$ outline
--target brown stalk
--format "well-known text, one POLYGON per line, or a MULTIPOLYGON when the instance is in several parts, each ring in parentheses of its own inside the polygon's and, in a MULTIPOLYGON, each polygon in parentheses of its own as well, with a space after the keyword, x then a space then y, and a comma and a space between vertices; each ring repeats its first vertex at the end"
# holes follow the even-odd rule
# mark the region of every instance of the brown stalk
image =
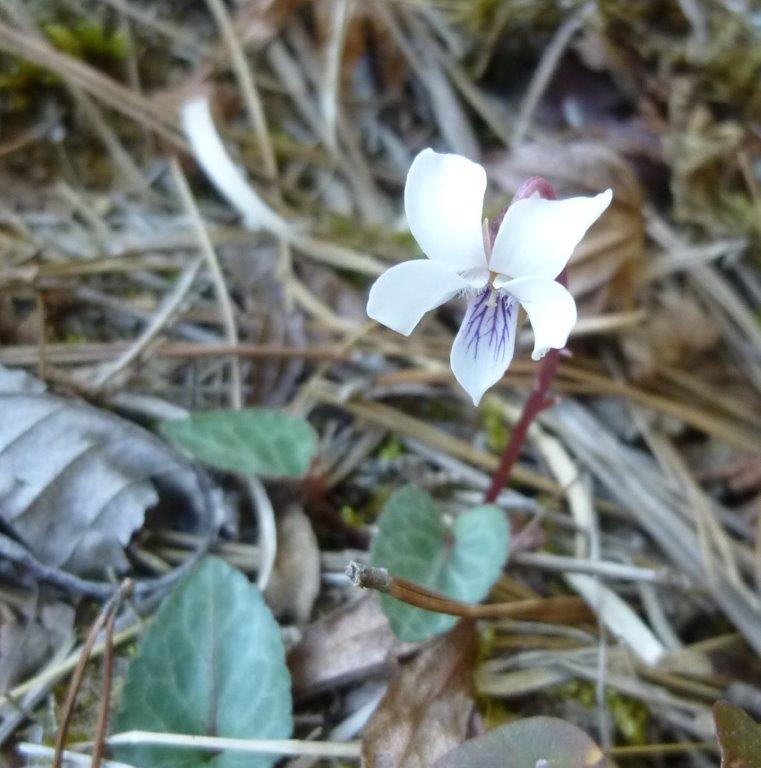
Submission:
POLYGON ((492 619, 505 618, 559 622, 589 621, 594 619, 594 615, 582 599, 570 596, 530 599, 488 604, 475 604, 456 601, 412 582, 390 575, 386 569, 366 566, 351 562, 347 568, 346 574, 356 586, 382 592, 410 605, 430 611, 471 619, 492 619))
POLYGON ((62 768, 64 751, 68 730, 76 701, 82 682, 86 666, 98 636, 104 625, 114 617, 122 599, 132 591, 133 583, 129 580, 125 580, 114 594, 105 604, 92 624, 82 648, 77 665, 73 673, 62 709, 60 726, 56 735, 52 768, 62 768))
POLYGON ((117 611, 115 607, 110 613, 106 622, 104 637, 104 651, 101 690, 101 697, 90 766, 94 768, 100 768, 104 753, 107 733, 111 693, 113 668, 113 636, 117 611))

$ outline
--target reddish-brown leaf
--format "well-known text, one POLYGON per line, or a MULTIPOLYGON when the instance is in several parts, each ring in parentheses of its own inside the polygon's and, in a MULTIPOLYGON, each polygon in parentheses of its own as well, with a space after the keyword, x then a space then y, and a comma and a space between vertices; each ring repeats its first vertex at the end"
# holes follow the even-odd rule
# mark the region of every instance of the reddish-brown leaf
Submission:
POLYGON ((362 765, 366 768, 428 768, 440 757, 466 739, 468 724, 473 710, 472 687, 472 674, 476 651, 475 632, 472 623, 463 621, 400 669, 363 733, 362 744, 362 765))

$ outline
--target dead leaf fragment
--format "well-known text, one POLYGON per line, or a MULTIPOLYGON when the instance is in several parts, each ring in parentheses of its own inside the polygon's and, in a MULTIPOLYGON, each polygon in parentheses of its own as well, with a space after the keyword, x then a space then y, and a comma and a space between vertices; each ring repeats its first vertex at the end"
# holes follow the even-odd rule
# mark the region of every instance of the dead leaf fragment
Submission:
POLYGON ((288 616, 301 625, 309 620, 314 602, 319 592, 321 573, 318 543, 309 519, 298 506, 292 506, 278 519, 277 526, 278 549, 273 571, 264 595, 275 617, 288 616))
POLYGON ((362 765, 366 768, 429 768, 433 762, 465 740, 469 721, 473 710, 472 678, 476 649, 476 636, 472 623, 463 621, 400 669, 363 733, 362 744, 362 765))
POLYGON ((305 629, 301 641, 290 650, 287 660, 292 679, 293 694, 296 699, 309 697, 383 671, 388 668, 395 657, 415 646, 402 643, 395 637, 385 616, 380 609, 377 594, 368 594, 334 611, 305 629))
POLYGON ((5 605, 0 606, 0 692, 5 693, 26 674, 36 669, 51 658, 60 647, 68 642, 73 632, 74 618, 74 609, 64 603, 54 602, 41 605, 31 605, 31 612, 26 608, 16 611, 5 605))
POLYGON ((604 305, 629 306, 632 299, 632 270, 643 263, 644 241, 643 193, 634 171, 624 159, 608 147, 588 141, 559 142, 544 141, 523 144, 510 153, 495 154, 486 165, 491 179, 506 192, 513 194, 522 182, 534 175, 544 176, 553 184, 559 198, 596 194, 607 188, 613 189, 613 203, 575 250, 569 268, 569 288, 575 296, 585 296, 593 292, 599 295, 593 304, 597 310, 604 305))
POLYGON ((635 379, 645 378, 655 373, 659 366, 684 366, 694 361, 715 346, 720 335, 713 318, 693 299, 686 295, 675 292, 665 292, 660 295, 657 307, 651 311, 644 323, 633 328, 623 336, 623 348, 632 365, 632 373, 635 379))
POLYGON ((75 399, 54 396, 46 392, 43 383, 25 373, 0 367, 0 516, 35 558, 46 565, 80 573, 103 573, 110 568, 125 570, 128 564, 123 550, 136 529, 142 526, 146 510, 160 502, 160 488, 171 492, 175 508, 179 499, 187 502, 174 509, 172 524, 187 529, 207 518, 211 511, 204 508, 205 496, 198 486, 198 476, 184 460, 153 435, 127 421, 75 399))

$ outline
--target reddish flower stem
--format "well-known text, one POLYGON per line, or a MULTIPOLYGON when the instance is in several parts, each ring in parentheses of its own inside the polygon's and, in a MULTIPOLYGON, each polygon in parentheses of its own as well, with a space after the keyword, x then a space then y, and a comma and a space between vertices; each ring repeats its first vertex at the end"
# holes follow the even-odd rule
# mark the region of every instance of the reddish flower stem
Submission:
MULTIPOLYGON (((484 497, 485 503, 494 503, 506 485, 526 439, 529 427, 538 415, 555 404, 555 398, 548 397, 547 393, 559 367, 562 351, 557 349, 550 349, 542 360, 535 380, 534 387, 525 405, 501 458, 499 466, 492 479, 491 484, 484 497)), ((555 280, 567 287, 567 276, 564 269, 555 280)))

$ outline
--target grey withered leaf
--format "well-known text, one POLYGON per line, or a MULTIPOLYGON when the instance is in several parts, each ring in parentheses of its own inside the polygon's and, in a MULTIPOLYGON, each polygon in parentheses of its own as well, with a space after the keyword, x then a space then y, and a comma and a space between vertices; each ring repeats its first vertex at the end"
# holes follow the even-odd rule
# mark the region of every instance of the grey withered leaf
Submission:
POLYGON ((41 563, 79 573, 103 573, 109 566, 121 571, 128 565, 123 548, 143 522, 146 510, 157 503, 164 492, 176 502, 172 523, 190 530, 206 517, 196 474, 188 463, 154 435, 124 419, 76 399, 50 395, 41 382, 25 372, 0 367, 0 518, 41 563))

